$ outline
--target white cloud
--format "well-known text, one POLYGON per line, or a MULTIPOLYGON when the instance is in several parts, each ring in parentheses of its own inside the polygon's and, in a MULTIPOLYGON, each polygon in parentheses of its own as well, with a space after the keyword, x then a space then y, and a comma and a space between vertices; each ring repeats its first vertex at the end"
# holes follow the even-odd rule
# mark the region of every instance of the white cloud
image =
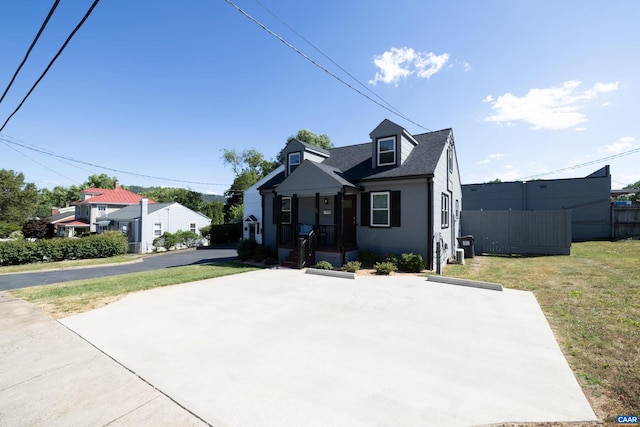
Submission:
POLYGON ((442 69, 449 60, 449 53, 444 53, 438 56, 432 52, 417 52, 412 48, 403 47, 405 48, 393 48, 379 55, 374 55, 374 63, 379 70, 376 73, 374 78, 368 82, 375 85, 379 80, 385 83, 393 83, 397 86, 400 78, 406 78, 410 75, 415 74, 419 77, 428 79, 442 69))
POLYGON ((486 164, 491 162, 492 161, 497 161, 502 160, 505 156, 504 154, 500 153, 494 153, 496 154, 491 154, 487 156, 488 157, 484 159, 477 162, 477 164, 486 164))
POLYGON ((615 154, 631 149, 634 145, 635 138, 627 136, 621 138, 616 142, 612 144, 605 145, 606 152, 615 154))
POLYGON ((538 88, 531 89, 526 95, 519 97, 509 93, 499 96, 495 100, 490 94, 483 101, 491 104, 494 114, 486 117, 485 121, 509 124, 520 121, 528 122, 533 129, 549 129, 556 130, 574 127, 587 121, 586 117, 580 110, 588 100, 595 99, 598 95, 618 90, 618 83, 597 83, 592 87, 583 91, 578 90, 582 82, 575 80, 564 82, 561 86, 540 89, 538 88))
POLYGON ((464 71, 467 72, 471 71, 472 69, 471 65, 467 62, 464 62, 463 65, 464 71))
POLYGON ((510 165, 506 165, 503 171, 496 174, 498 175, 492 179, 497 178, 501 180, 503 182, 514 181, 518 179, 521 175, 518 169, 510 165))

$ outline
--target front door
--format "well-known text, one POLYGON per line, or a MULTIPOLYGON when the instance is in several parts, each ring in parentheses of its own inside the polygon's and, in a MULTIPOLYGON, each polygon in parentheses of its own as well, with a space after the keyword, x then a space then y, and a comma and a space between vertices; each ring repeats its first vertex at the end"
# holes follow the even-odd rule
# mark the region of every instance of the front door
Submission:
POLYGON ((343 246, 348 247, 356 246, 357 242, 356 237, 356 195, 343 195, 342 218, 343 242, 343 246))

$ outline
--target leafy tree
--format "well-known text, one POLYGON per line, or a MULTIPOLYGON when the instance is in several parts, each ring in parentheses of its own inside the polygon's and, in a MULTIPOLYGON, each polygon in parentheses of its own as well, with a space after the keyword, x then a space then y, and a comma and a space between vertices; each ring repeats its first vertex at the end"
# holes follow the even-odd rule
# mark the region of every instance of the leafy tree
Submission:
POLYGON ((91 188, 111 189, 115 189, 116 185, 118 181, 117 177, 110 177, 105 173, 98 175, 94 174, 88 177, 87 181, 82 184, 82 189, 91 188))
POLYGON ((237 204, 230 206, 229 212, 228 215, 229 215, 228 220, 229 223, 241 223, 243 219, 243 204, 237 204))
POLYGON ((39 219, 30 219, 23 225, 22 229, 22 233, 25 238, 32 238, 41 239, 47 237, 53 237, 53 227, 46 221, 39 219))
POLYGON ((202 199, 201 193, 182 188, 169 188, 155 187, 142 193, 144 196, 152 199, 160 203, 173 202, 179 203, 197 212, 207 213, 207 204, 202 199))
MULTIPOLYGON (((294 136, 289 136, 287 139, 287 143, 294 139, 325 149, 330 149, 334 147, 328 135, 324 134, 318 135, 306 129, 302 129, 294 136)), ((277 158, 279 164, 284 164, 286 159, 284 157, 284 146, 283 149, 278 153, 277 158)))
POLYGON ((491 180, 487 183, 500 183, 502 182, 501 179, 497 178, 492 180, 491 180))
POLYGON ((77 186, 64 187, 62 186, 57 186, 50 190, 46 188, 39 189, 38 201, 38 205, 36 213, 36 216, 43 218, 50 216, 52 207, 64 207, 73 202, 80 199, 81 195, 81 187, 77 186))
MULTIPOLYGON (((631 193, 629 194, 621 195, 616 197, 615 200, 620 201, 630 201, 634 203, 640 203, 640 193, 631 193)), ((622 188, 627 189, 635 189, 640 188, 640 181, 628 185, 622 188)))
POLYGON ((224 224, 224 203, 220 201, 213 201, 209 203, 208 202, 206 215, 211 219, 212 224, 224 224))
POLYGON ((0 220, 9 224, 16 224, 20 226, 26 222, 29 217, 34 215, 36 210, 37 205, 38 193, 34 183, 24 183, 24 175, 10 170, 0 169, 0 220))

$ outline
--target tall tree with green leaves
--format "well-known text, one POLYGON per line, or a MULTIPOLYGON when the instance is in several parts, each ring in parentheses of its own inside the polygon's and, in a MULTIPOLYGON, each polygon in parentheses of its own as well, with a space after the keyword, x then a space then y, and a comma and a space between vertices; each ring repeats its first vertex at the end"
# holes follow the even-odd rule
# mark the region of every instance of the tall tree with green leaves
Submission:
MULTIPOLYGON (((328 135, 324 134, 318 135, 306 129, 300 129, 295 136, 289 136, 287 139, 287 143, 294 139, 325 149, 330 149, 334 147, 328 135)), ((277 158, 279 164, 285 164, 284 151, 284 146, 283 149, 278 153, 277 158)))
POLYGON ((0 230, 20 229, 25 222, 31 217, 35 215, 38 198, 38 192, 34 183, 24 183, 24 175, 20 172, 14 172, 13 170, 1 169, 0 172, 0 230))
POLYGON ((116 185, 118 181, 117 177, 110 177, 105 173, 98 175, 94 174, 88 177, 87 181, 81 185, 82 189, 92 188, 111 189, 115 189, 116 185))
POLYGON ((206 214, 207 208, 207 203, 203 201, 201 193, 182 188, 176 188, 156 187, 146 191, 141 195, 152 199, 159 203, 176 202, 192 210, 206 214))

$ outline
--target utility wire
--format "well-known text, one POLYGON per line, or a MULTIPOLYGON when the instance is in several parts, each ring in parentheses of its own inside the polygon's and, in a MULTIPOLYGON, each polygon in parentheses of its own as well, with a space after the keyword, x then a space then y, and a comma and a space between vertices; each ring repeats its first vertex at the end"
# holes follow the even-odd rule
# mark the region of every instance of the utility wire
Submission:
POLYGON ((34 84, 18 106, 11 114, 0 128, 0 133, 2 131, 9 121, 19 110, 37 86, 47 73, 53 64, 57 59, 66 47, 75 34, 81 27, 90 15, 100 0, 94 0, 94 1, 86 13, 67 38, 61 47, 53 58, 49 63, 45 70, 34 84))
POLYGON ((306 38, 298 32, 261 2, 258 0, 253 0, 257 3, 291 31, 304 41, 333 64, 350 77, 362 87, 388 106, 406 120, 410 120, 403 113, 388 102, 376 93, 369 87, 363 83, 331 58, 306 38))
POLYGON ((579 164, 571 166, 552 171, 530 176, 518 179, 518 181, 524 181, 529 180, 536 179, 540 177, 558 173, 573 170, 587 166, 626 156, 636 153, 640 153, 640 148, 633 149, 613 155, 602 158, 579 164))
POLYGON ((50 19, 58 5, 60 0, 56 0, 52 6, 47 16, 41 26, 38 32, 27 51, 22 61, 16 70, 13 76, 5 90, 0 98, 0 104, 3 101, 7 93, 11 87, 20 71, 27 60, 33 48, 39 39, 40 36, 47 25, 50 19))
POLYGON ((226 2, 247 18, 284 44, 305 59, 341 83, 362 96, 393 114, 419 127, 428 131, 432 131, 431 130, 404 116, 378 101, 372 98, 339 77, 301 51, 293 45, 267 27, 255 18, 242 9, 230 0, 223 0, 226 2))
POLYGON ((9 138, 2 134, 0 134, 0 141, 13 145, 19 146, 48 156, 64 160, 110 171, 129 175, 152 179, 156 180, 199 185, 222 186, 229 186, 229 184, 212 183, 182 180, 160 177, 132 172, 122 170, 99 165, 97 164, 75 159, 64 155, 42 149, 36 148, 9 138))
POLYGON ((78 182, 52 169, 31 157, 14 147, 9 144, 3 139, 0 138, 0 142, 4 143, 7 147, 37 164, 46 169, 72 182, 76 182, 77 183, 78 182))

